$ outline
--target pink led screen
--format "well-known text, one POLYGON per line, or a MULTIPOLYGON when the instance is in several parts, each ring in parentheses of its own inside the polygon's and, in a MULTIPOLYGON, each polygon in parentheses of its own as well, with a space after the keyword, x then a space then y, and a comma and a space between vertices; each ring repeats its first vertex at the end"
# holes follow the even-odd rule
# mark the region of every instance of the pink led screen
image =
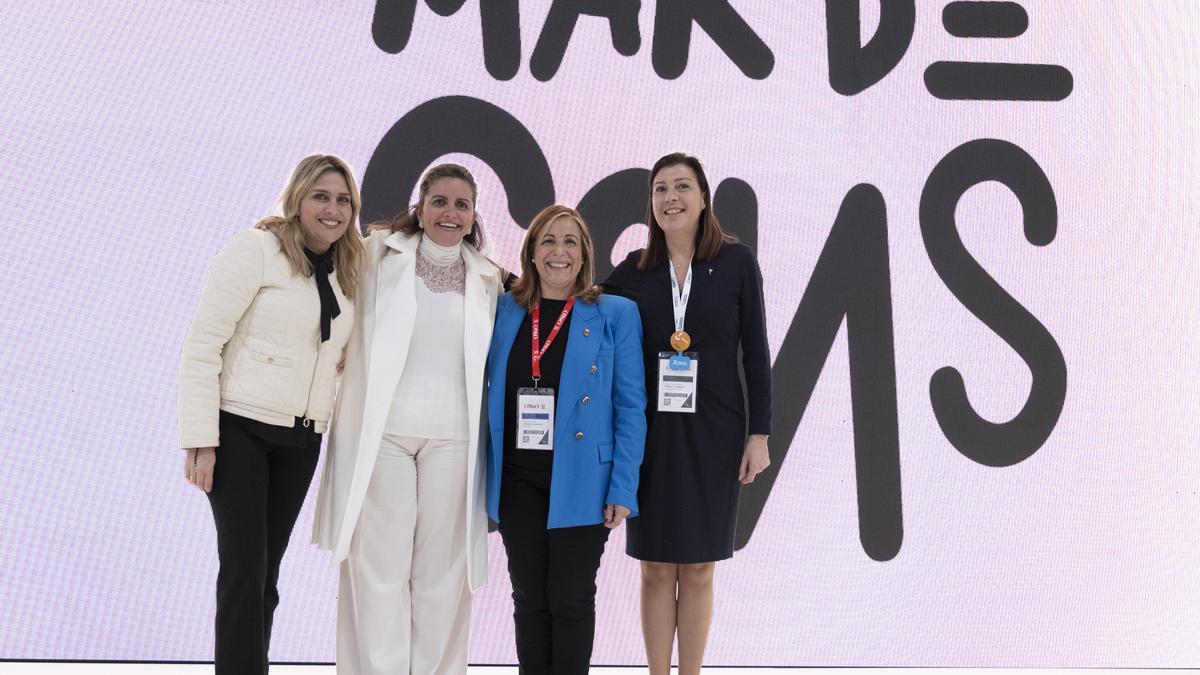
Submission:
MULTIPOLYGON (((840 0, 795 2, 616 0, 576 17, 584 2, 102 1, 5 4, 0 10, 0 191, 7 203, 0 328, 0 659, 211 660, 216 548, 208 503, 183 480, 176 440, 176 376, 180 347, 211 260, 224 241, 269 211, 295 161, 314 151, 345 156, 362 180, 368 218, 390 215, 408 200, 418 173, 437 160, 463 161, 478 175, 491 257, 512 269, 527 218, 552 200, 579 206, 597 233, 602 275, 643 240, 644 172, 660 154, 685 149, 705 161, 722 220, 757 252, 764 278, 775 393, 771 470, 742 493, 737 555, 717 568, 715 617, 706 660, 710 665, 1200 667, 1200 315, 1198 106, 1200 98, 1200 9, 1191 3, 1022 0, 1013 37, 974 37, 969 3, 840 0)), ((312 493, 284 561, 272 659, 327 663, 334 658, 336 571, 308 541, 312 493)), ((637 568, 617 531, 601 565, 595 664, 642 664, 637 568)), ((510 593, 499 535, 491 535, 491 580, 475 597, 471 662, 514 663, 510 593)))

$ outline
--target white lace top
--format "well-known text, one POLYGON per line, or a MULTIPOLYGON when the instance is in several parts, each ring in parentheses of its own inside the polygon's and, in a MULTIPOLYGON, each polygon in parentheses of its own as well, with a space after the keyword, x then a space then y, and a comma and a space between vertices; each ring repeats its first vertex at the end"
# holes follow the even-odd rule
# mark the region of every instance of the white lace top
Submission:
POLYGON ((435 293, 453 292, 463 296, 465 288, 465 263, 461 254, 461 244, 454 247, 442 247, 424 236, 418 248, 416 264, 416 276, 423 282, 427 289, 435 293))

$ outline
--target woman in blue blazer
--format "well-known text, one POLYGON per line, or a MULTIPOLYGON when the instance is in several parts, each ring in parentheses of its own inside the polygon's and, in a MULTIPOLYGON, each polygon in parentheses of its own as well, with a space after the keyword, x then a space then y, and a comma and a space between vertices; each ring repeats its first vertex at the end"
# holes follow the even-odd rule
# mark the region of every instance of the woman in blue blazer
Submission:
POLYGON ((577 210, 556 204, 541 211, 529 226, 521 251, 521 277, 499 301, 487 366, 489 431, 486 476, 488 515, 499 524, 513 589, 516 646, 521 673, 587 673, 591 654, 595 623, 596 574, 608 534, 627 517, 637 515, 637 491, 646 430, 646 401, 640 317, 633 301, 601 294, 594 282, 593 247, 588 228, 577 210))

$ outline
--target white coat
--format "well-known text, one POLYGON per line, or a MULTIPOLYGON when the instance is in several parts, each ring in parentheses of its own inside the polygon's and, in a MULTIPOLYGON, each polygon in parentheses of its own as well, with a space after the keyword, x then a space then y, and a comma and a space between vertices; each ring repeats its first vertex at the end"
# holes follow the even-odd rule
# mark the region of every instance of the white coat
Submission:
MULTIPOLYGON (((348 344, 342 383, 329 437, 328 452, 319 487, 313 531, 313 543, 332 552, 335 565, 346 559, 374 467, 395 391, 404 370, 416 314, 415 259, 421 235, 379 231, 366 238, 366 259, 358 293, 355 329, 348 344)), ((481 430, 483 418, 484 373, 502 279, 500 269, 465 242, 461 251, 465 262, 464 317, 464 354, 469 430, 466 482, 466 547, 470 588, 475 590, 487 581, 487 524, 485 508, 485 469, 481 430)))

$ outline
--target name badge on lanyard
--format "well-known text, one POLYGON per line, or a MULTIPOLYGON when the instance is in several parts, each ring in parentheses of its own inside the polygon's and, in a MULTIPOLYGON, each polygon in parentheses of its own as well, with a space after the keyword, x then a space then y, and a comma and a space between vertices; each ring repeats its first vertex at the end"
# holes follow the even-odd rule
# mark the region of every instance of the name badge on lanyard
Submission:
POLYGON ((545 344, 539 346, 540 338, 540 308, 536 303, 531 309, 531 344, 532 348, 531 365, 533 387, 518 389, 516 436, 516 447, 520 449, 542 450, 547 451, 553 450, 555 402, 555 391, 551 388, 543 388, 538 386, 541 376, 540 361, 558 334, 574 304, 574 296, 567 301, 546 340, 545 344))
POLYGON ((657 407, 658 412, 671 412, 696 413, 696 406, 698 369, 698 356, 696 352, 679 353, 675 352, 660 352, 658 356, 659 363, 657 407))
POLYGON ((697 401, 698 353, 686 351, 691 344, 691 336, 683 329, 692 282, 692 268, 689 260, 688 272, 680 290, 673 263, 669 263, 675 332, 670 336, 670 345, 674 352, 659 352, 659 365, 657 407, 658 412, 672 412, 695 413, 697 401))
POLYGON ((553 389, 543 388, 520 388, 518 392, 518 411, 516 447, 522 449, 553 450, 553 443, 555 397, 553 389))

